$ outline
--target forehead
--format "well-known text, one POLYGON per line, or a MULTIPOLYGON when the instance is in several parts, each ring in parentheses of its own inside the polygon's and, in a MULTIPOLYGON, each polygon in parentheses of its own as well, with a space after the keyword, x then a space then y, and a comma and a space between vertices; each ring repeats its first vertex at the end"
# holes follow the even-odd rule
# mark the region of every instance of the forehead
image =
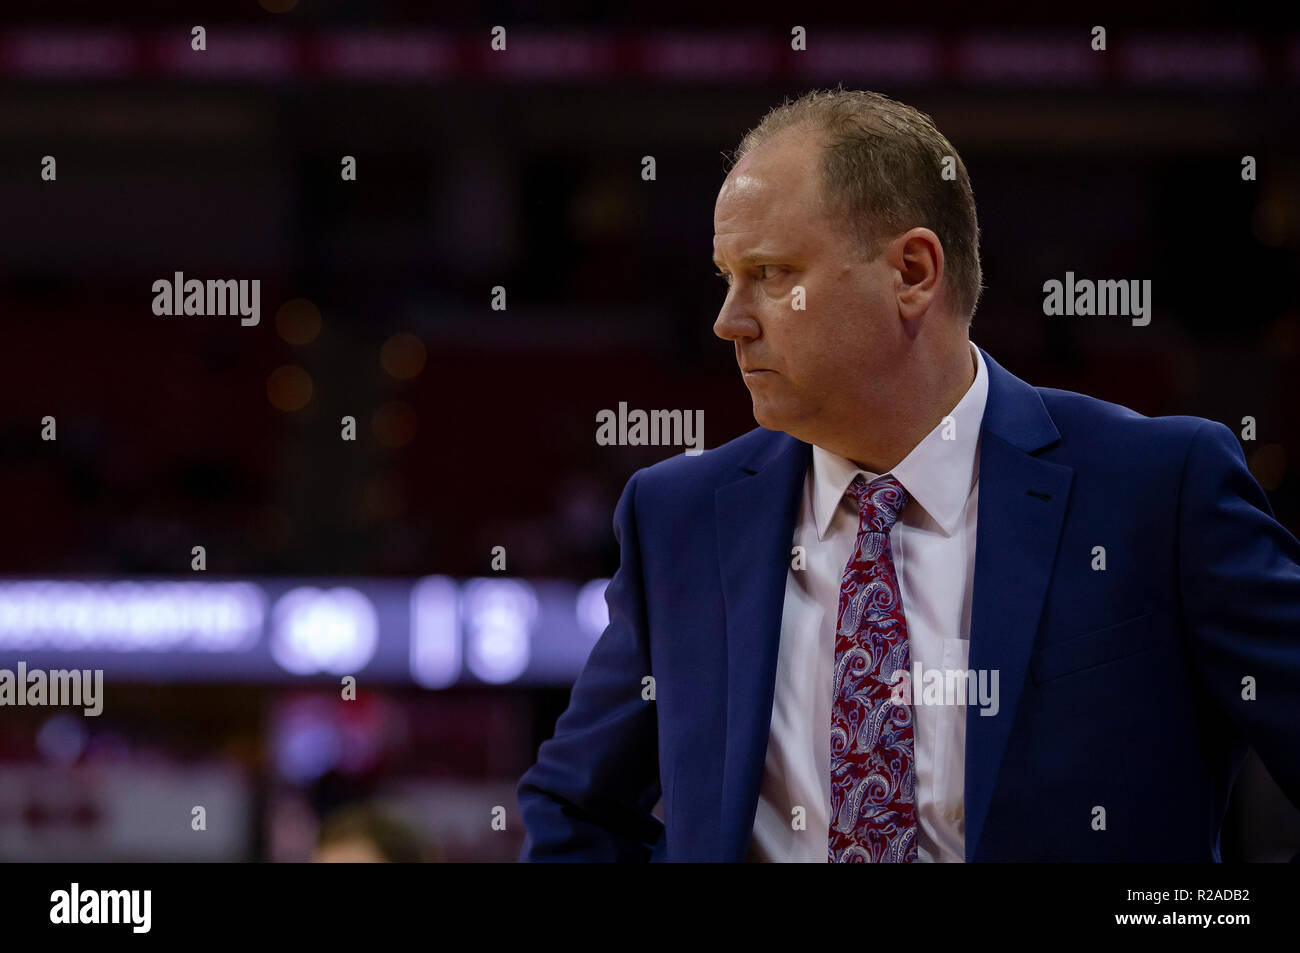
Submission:
POLYGON ((718 194, 714 212, 715 250, 723 245, 766 238, 779 238, 785 240, 808 239, 821 234, 826 225, 821 190, 821 151, 819 139, 806 129, 784 131, 751 151, 729 173, 718 194))

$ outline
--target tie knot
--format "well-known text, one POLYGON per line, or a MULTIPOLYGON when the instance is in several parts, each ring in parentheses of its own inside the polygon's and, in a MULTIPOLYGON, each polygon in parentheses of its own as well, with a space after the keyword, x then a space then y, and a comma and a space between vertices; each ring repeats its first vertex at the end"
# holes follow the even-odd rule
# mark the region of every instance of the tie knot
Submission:
POLYGON ((860 473, 848 488, 857 502, 860 515, 860 531, 887 533, 903 510, 910 498, 908 493, 894 477, 881 477, 868 484, 860 473))

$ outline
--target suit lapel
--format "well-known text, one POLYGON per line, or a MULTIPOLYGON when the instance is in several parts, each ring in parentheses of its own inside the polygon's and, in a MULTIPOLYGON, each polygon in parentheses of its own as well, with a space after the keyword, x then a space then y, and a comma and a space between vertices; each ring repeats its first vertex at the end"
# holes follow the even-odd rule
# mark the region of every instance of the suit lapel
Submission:
POLYGON ((1059 440, 1059 434, 1036 390, 1005 370, 981 349, 989 376, 989 389, 981 431, 976 553, 969 661, 970 670, 999 671, 999 714, 983 717, 975 706, 967 709, 965 763, 965 857, 968 862, 975 858, 1024 683, 1030 655, 1053 569, 1074 472, 1073 468, 1036 458, 1032 455, 1059 440))
POLYGON ((744 861, 752 833, 769 735, 787 572, 790 563, 792 540, 812 447, 785 434, 778 434, 742 468, 746 475, 716 490, 715 501, 720 566, 726 617, 727 660, 727 717, 721 812, 723 860, 744 861))

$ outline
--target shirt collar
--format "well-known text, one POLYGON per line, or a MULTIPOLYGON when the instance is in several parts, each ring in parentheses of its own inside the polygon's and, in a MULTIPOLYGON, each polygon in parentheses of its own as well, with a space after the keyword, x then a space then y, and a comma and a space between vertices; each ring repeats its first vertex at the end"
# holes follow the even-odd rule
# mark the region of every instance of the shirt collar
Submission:
MULTIPOLYGON (((941 528, 946 537, 955 531, 977 477, 979 436, 988 393, 988 375, 982 355, 974 343, 969 343, 977 369, 975 380, 950 414, 955 421, 953 439, 943 440, 943 420, 890 472, 908 493, 941 528)), ((861 472, 869 483, 881 476, 861 469, 851 461, 814 445, 812 453, 813 507, 819 540, 824 539, 834 514, 853 479, 861 472)))

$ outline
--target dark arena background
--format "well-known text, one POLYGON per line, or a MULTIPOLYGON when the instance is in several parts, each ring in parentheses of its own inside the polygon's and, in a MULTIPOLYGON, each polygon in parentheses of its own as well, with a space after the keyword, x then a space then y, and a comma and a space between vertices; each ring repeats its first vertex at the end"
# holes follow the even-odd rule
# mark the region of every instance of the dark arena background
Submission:
MULTIPOLYGON (((523 843, 513 788, 566 706, 570 686, 607 620, 603 586, 619 564, 612 510, 631 474, 682 449, 598 442, 596 415, 625 406, 702 410, 707 449, 755 426, 732 348, 711 331, 724 291, 710 260, 713 204, 738 139, 783 97, 836 85, 877 90, 926 111, 963 154, 979 205, 985 290, 970 336, 1021 379, 1121 403, 1146 415, 1202 415, 1240 433, 1250 468, 1284 527, 1300 534, 1300 32, 1272 6, 1097 3, 1080 13, 954 3, 853 12, 762 4, 710 11, 677 1, 618 13, 594 2, 462 4, 273 0, 113 9, 78 0, 8 11, 0 33, 0 668, 103 669, 102 709, 0 707, 0 860, 13 862, 406 860, 513 862, 523 843), (1152 320, 1043 314, 1043 283, 1067 273, 1151 280, 1152 320), (174 313, 189 279, 241 282, 246 311, 174 313)), ((1286 861, 1300 849, 1300 817, 1252 755, 1237 780, 1221 843, 1224 861, 1286 861)))

